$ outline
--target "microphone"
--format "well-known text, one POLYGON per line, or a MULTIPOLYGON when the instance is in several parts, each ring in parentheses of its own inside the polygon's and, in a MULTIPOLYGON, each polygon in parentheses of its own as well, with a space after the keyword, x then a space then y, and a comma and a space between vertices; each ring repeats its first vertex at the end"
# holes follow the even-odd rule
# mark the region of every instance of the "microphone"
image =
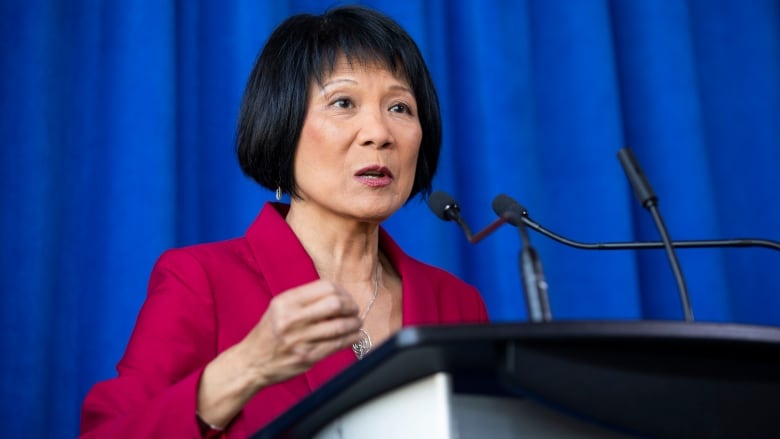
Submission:
MULTIPOLYGON (((546 228, 532 219, 525 208, 512 199, 511 202, 516 203, 516 208, 521 211, 521 219, 524 224, 549 238, 568 246, 585 250, 639 250, 664 248, 664 244, 660 242, 649 241, 615 242, 586 243, 568 238, 546 228)), ((728 247, 762 247, 780 251, 780 242, 765 239, 753 238, 734 238, 732 239, 702 240, 688 240, 672 241, 672 246, 676 248, 705 248, 728 247)))
POLYGON ((485 228, 476 234, 472 234, 471 230, 465 220, 460 213, 460 209, 455 199, 447 193, 439 191, 435 191, 429 196, 427 201, 429 208, 433 211, 436 216, 445 221, 455 221, 465 234, 467 239, 471 244, 475 244, 483 239, 505 223, 506 219, 500 218, 494 221, 485 228))
POLYGON ((521 237, 523 241, 523 249, 521 253, 521 275, 523 282, 527 309, 530 321, 536 322, 551 320, 551 316, 547 293, 547 285, 541 267, 541 263, 535 250, 531 246, 526 230, 516 215, 499 215, 498 219, 494 221, 484 229, 476 234, 472 234, 471 230, 461 215, 457 201, 450 195, 440 191, 435 191, 428 198, 428 206, 439 218, 445 221, 454 221, 460 226, 470 243, 475 244, 507 222, 512 223, 516 226, 520 225, 521 237))
POLYGON ((493 210, 500 218, 504 218, 508 223, 518 228, 521 237, 520 266, 521 279, 523 283, 529 319, 533 322, 550 322, 552 318, 549 302, 548 287, 542 267, 541 261, 535 249, 531 244, 526 227, 522 220, 522 207, 504 194, 499 194, 492 203, 493 210))
MULTIPOLYGON (((568 246, 585 250, 634 250, 657 249, 665 248, 665 243, 649 241, 588 243, 574 240, 558 234, 542 226, 531 218, 526 208, 513 199, 506 195, 500 195, 494 202, 494 206, 499 203, 503 213, 511 224, 520 222, 549 238, 568 246)), ((731 239, 716 239, 671 241, 671 246, 675 248, 762 247, 780 251, 780 242, 765 239, 751 238, 735 238, 731 239)))
POLYGON ((658 199, 643 172, 631 149, 624 147, 618 151, 618 158, 633 188, 635 194, 641 205, 650 211, 661 238, 677 284, 684 315, 686 321, 694 321, 687 288, 682 271, 667 230, 658 207, 658 199))

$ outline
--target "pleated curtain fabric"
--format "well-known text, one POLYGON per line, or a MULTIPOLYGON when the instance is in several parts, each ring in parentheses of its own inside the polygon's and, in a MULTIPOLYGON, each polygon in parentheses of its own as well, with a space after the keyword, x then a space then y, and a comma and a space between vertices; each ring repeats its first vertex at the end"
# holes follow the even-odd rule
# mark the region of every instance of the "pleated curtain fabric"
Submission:
MULTIPOLYGON (((0 424, 10 437, 75 437, 82 398, 96 381, 112 377, 144 297, 149 271, 165 248, 241 236, 264 202, 275 197, 241 175, 234 153, 235 121, 244 84, 259 49, 276 24, 294 12, 322 13, 333 1, 235 0, 109 2, 96 0, 1 0, 0 5, 0 287, 0 405, 0 424)), ((479 229, 495 219, 490 202, 502 192, 521 202, 537 222, 572 239, 595 242, 659 239, 649 213, 638 204, 615 155, 622 146, 632 148, 659 197, 659 205, 673 239, 756 237, 780 240, 780 28, 780 3, 776 0, 448 0, 414 1, 363 1, 397 19, 418 42, 433 75, 441 101, 444 130, 443 154, 434 187, 454 195, 472 228, 479 229)), ((676 286, 664 251, 588 251, 572 249, 532 232, 531 238, 543 261, 554 319, 682 319, 676 286)), ((507 225, 477 245, 468 244, 454 224, 440 222, 421 199, 411 200, 385 227, 411 255, 452 272, 481 289, 493 321, 525 321, 526 314, 518 268, 520 241, 516 230, 507 225)), ((780 325, 780 252, 755 249, 680 249, 679 255, 697 320, 780 325)))

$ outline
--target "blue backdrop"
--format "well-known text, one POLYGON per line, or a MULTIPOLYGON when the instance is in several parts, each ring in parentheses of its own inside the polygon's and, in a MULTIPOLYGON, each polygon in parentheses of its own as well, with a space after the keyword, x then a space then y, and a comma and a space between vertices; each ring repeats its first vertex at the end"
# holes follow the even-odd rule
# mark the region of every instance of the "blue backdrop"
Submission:
MULTIPOLYGON (((2 270, 0 280, 0 424, 9 437, 71 437, 77 434, 80 403, 92 383, 112 376, 143 300, 148 275, 157 256, 166 248, 241 235, 270 194, 241 176, 233 151, 234 127, 242 89, 257 52, 275 25, 293 12, 322 12, 333 0, 199 1, 1 0, 0 5, 0 253, 2 270)), ((435 186, 456 196, 471 226, 477 230, 495 218, 489 202, 504 191, 525 205, 536 220, 556 231, 581 240, 602 241, 659 238, 648 213, 638 206, 615 155, 619 147, 632 146, 655 189, 673 239, 756 236, 780 241, 780 75, 780 3, 776 0, 593 0, 419 1, 364 1, 396 18, 413 35, 425 55, 440 93, 444 121, 444 152, 435 186)), ((533 234, 548 277, 553 315, 558 319, 680 319, 683 313, 664 252, 587 252, 568 248, 533 234)), ((410 254, 451 271, 480 288, 495 321, 526 319, 516 261, 520 238, 508 227, 475 246, 467 244, 455 225, 440 222, 416 199, 385 225, 410 254)), ((764 249, 680 250, 696 320, 780 325, 780 253, 764 249)))

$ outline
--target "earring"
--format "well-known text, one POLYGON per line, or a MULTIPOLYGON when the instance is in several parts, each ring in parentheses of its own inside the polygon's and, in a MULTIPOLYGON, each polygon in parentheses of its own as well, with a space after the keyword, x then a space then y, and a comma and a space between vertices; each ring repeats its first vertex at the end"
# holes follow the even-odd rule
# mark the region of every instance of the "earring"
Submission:
POLYGON ((280 201, 282 197, 282 191, 280 186, 278 186, 275 192, 275 197, 277 201, 280 201))

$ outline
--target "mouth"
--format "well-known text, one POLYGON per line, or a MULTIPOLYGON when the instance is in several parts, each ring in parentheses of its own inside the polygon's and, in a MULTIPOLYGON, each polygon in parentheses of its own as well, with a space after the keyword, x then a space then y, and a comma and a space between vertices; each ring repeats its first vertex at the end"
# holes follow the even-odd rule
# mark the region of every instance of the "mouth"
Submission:
POLYGON ((355 173, 355 177, 374 178, 387 178, 392 179, 393 175, 391 171, 386 167, 382 166, 370 166, 365 168, 361 169, 355 173))
POLYGON ((387 167, 381 166, 370 166, 361 169, 354 174, 355 178, 364 185, 372 187, 382 187, 389 186, 393 181, 394 177, 391 171, 387 167))

